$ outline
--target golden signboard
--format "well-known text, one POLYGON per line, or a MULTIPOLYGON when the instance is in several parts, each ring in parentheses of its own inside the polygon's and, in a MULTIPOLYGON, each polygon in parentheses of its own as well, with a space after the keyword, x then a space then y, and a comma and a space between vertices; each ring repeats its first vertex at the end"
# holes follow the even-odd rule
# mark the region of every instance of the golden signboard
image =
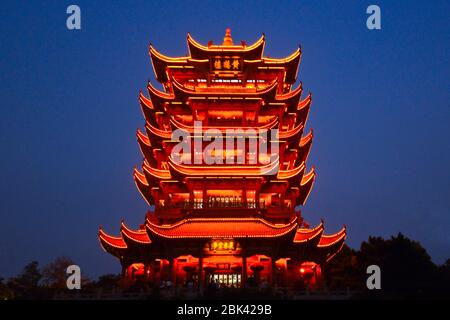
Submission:
POLYGON ((242 71, 242 58, 238 57, 220 56, 211 59, 210 62, 211 72, 217 71, 242 71))
POLYGON ((235 250, 235 243, 233 239, 218 239, 216 240, 212 240, 209 244, 210 250, 213 251, 224 251, 235 250))

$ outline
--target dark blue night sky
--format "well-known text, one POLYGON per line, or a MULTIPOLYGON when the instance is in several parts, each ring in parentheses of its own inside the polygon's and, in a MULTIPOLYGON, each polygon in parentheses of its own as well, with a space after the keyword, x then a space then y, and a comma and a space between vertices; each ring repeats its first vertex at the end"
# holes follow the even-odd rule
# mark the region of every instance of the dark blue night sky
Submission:
POLYGON ((17 274, 25 264, 35 259, 45 265, 59 255, 70 256, 91 277, 120 270, 119 262, 101 250, 97 237, 98 226, 102 224, 108 233, 118 233, 121 217, 133 228, 143 222, 147 208, 132 180, 132 170, 142 159, 135 137, 136 128, 145 126, 137 98, 139 90, 145 88, 147 79, 155 82, 147 50, 150 42, 161 52, 173 56, 187 55, 186 33, 190 32, 200 43, 221 42, 226 28, 230 26, 235 43, 244 40, 251 44, 264 32, 266 36, 265 54, 274 57, 286 57, 301 44, 303 53, 298 79, 303 81, 305 91, 312 91, 314 100, 308 123, 315 135, 309 166, 315 165, 318 174, 315 187, 302 214, 314 226, 323 216, 328 233, 337 231, 346 223, 348 227, 348 244, 355 248, 370 235, 390 236, 401 232, 423 244, 438 264, 450 257, 450 85, 450 29, 448 1, 258 1, 235 2, 231 1, 165 1, 99 2, 77 0, 82 16, 82 31, 69 31, 66 27, 66 7, 73 2, 58 1, 2 3, 0 17, 0 151, 0 207, 1 221, 0 244, 0 276, 7 277, 17 274), (370 32, 366 27, 366 7, 371 4, 379 4, 382 14, 382 30, 370 32))

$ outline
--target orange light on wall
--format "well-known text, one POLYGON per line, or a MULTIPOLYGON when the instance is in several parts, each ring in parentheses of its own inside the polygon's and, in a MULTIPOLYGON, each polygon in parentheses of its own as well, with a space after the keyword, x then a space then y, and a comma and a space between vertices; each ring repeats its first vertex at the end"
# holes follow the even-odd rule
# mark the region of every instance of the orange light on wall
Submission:
POLYGON ((135 270, 139 270, 144 268, 144 264, 142 263, 132 263, 130 267, 135 270))
POLYGON ((303 274, 305 273, 305 269, 304 268, 300 268, 300 273, 303 274))
POLYGON ((133 263, 128 267, 127 274, 130 279, 134 279, 139 276, 143 276, 145 273, 145 265, 142 263, 133 263))

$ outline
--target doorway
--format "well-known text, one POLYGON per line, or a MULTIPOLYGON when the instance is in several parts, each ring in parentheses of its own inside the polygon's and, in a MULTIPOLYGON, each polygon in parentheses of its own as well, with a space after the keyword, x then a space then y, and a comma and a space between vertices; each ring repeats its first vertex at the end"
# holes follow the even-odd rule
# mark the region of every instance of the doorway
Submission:
POLYGON ((209 283, 215 283, 221 287, 235 288, 239 288, 241 285, 241 274, 239 273, 228 273, 224 274, 214 274, 210 275, 209 283))

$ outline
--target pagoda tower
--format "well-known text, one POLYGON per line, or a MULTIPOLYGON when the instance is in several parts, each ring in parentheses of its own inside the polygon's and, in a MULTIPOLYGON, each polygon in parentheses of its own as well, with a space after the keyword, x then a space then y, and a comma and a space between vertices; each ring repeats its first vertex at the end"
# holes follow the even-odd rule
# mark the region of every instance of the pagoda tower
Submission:
POLYGON ((311 93, 302 99, 302 83, 295 86, 301 55, 300 47, 287 58, 277 59, 264 56, 265 35, 251 45, 234 43, 228 28, 222 44, 201 45, 187 34, 189 55, 175 58, 163 55, 150 45, 149 51, 157 81, 161 83, 163 92, 148 83, 148 97, 140 92, 139 101, 145 120, 145 131, 137 130, 137 138, 143 157, 142 169, 134 169, 134 178, 137 188, 149 206, 144 223, 136 229, 129 229, 122 220, 119 237, 110 236, 100 227, 99 240, 104 250, 118 258, 122 266, 123 276, 131 280, 146 281, 155 285, 164 280, 169 280, 177 286, 191 282, 200 289, 214 282, 223 286, 236 287, 266 282, 273 285, 286 286, 302 279, 312 286, 321 279, 321 267, 336 255, 343 246, 346 235, 345 227, 335 234, 325 235, 323 222, 311 229, 305 221, 299 208, 305 204, 316 177, 314 167, 308 171, 306 163, 313 139, 313 131, 304 132, 312 100, 311 93))

